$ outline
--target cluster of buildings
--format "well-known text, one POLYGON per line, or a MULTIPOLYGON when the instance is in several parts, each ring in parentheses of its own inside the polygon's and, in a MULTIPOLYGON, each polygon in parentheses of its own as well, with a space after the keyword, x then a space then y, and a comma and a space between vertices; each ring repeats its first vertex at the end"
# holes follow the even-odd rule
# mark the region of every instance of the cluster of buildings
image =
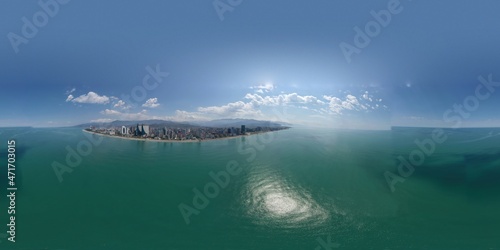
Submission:
POLYGON ((94 132, 110 135, 115 135, 136 138, 149 138, 161 140, 197 140, 214 139, 234 136, 245 135, 250 132, 270 131, 273 128, 262 127, 258 127, 254 129, 247 129, 245 125, 241 125, 240 127, 219 128, 205 127, 176 128, 157 126, 153 126, 142 124, 136 124, 138 125, 128 127, 124 126, 114 128, 98 129, 94 127, 91 127, 87 130, 94 132))

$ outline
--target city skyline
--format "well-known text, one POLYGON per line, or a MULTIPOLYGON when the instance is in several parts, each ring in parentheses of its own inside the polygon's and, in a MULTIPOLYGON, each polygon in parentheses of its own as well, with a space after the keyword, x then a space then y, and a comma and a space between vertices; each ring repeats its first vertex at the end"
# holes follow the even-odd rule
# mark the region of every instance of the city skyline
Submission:
POLYGON ((58 1, 57 12, 49 13, 39 3, 8 4, 3 10, 4 21, 0 27, 5 36, 0 43, 4 51, 0 63, 2 67, 2 81, 5 91, 0 92, 0 102, 3 108, 0 126, 21 126, 50 127, 69 126, 95 121, 159 119, 183 121, 241 118, 288 122, 300 125, 339 128, 388 129, 392 126, 499 127, 496 108, 500 103, 500 93, 485 88, 480 90, 483 99, 473 99, 481 78, 494 85, 500 81, 497 44, 500 40, 496 30, 499 17, 495 13, 499 3, 492 1, 471 4, 465 0, 452 3, 427 3, 411 1, 374 1, 361 6, 355 3, 322 1, 315 3, 300 2, 293 5, 284 1, 243 1, 222 14, 211 2, 195 4, 176 2, 121 3, 118 10, 115 4, 90 1, 83 3, 71 1, 58 1), (50 18, 45 25, 40 25, 33 37, 14 46, 9 34, 23 35, 25 23, 37 24, 32 17, 44 10, 50 18), (148 14, 149 19, 133 17, 148 14), (473 18, 479 15, 489 18, 473 18))

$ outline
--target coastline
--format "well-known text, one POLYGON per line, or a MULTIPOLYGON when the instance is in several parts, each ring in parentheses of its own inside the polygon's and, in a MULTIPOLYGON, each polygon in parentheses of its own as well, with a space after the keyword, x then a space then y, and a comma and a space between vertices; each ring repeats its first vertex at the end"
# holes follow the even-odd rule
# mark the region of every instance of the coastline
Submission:
POLYGON ((155 142, 172 143, 199 143, 213 141, 230 139, 234 139, 242 137, 250 136, 267 133, 279 131, 281 130, 272 131, 269 131, 257 133, 248 134, 244 135, 239 135, 228 137, 210 139, 200 140, 201 139, 193 140, 169 140, 145 138, 138 138, 130 137, 116 136, 104 134, 83 129, 82 130, 82 131, 87 133, 94 134, 111 138, 123 139, 126 140, 147 141, 155 142))

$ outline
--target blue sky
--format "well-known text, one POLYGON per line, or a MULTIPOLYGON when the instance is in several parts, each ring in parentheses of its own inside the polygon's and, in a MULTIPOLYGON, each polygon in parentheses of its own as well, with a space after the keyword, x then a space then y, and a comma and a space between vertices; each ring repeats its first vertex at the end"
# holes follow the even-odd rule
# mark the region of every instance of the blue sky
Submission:
POLYGON ((1 57, 0 126, 66 126, 93 121, 129 120, 155 118, 181 121, 226 118, 249 118, 286 121, 297 124, 328 127, 380 129, 395 125, 418 126, 500 126, 500 91, 490 91, 485 87, 479 90, 488 98, 472 99, 481 83, 478 78, 491 76, 491 82, 500 82, 500 31, 499 1, 492 1, 396 1, 283 1, 246 0, 236 1, 146 1, 134 2, 112 1, 41 0, 49 5, 48 12, 36 1, 8 1, 0 11, 0 32, 5 38, 0 39, 1 57), (356 46, 356 27, 373 34, 359 51, 348 56, 341 50, 341 43, 356 46), (447 114, 447 120, 442 116, 456 104, 463 105, 465 100, 469 101, 466 117, 457 112, 447 114), (23 34, 24 17, 38 30, 23 34), (159 71, 162 76, 158 84, 148 71, 159 71), (216 10, 214 4, 225 7, 231 11, 216 10), (145 90, 143 82, 144 77, 151 88, 145 90), (26 43, 12 41, 14 35, 26 43), (382 22, 373 16, 372 11, 381 17, 382 22), (379 13, 390 13, 389 19, 379 13))

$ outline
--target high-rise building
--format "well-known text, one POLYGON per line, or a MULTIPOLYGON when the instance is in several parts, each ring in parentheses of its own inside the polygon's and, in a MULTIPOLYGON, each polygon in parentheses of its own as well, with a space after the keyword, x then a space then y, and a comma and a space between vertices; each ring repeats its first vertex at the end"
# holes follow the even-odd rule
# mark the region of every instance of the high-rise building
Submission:
POLYGON ((121 129, 121 134, 123 135, 127 135, 128 134, 127 129, 127 127, 126 126, 122 126, 121 129))
POLYGON ((139 124, 137 124, 135 132, 135 136, 141 136, 142 134, 140 129, 139 128, 139 124))
POLYGON ((148 136, 150 133, 149 125, 145 125, 143 124, 141 128, 141 136, 144 135, 148 136))
POLYGON ((246 129, 245 125, 241 125, 241 134, 245 135, 244 134, 246 133, 246 129))

